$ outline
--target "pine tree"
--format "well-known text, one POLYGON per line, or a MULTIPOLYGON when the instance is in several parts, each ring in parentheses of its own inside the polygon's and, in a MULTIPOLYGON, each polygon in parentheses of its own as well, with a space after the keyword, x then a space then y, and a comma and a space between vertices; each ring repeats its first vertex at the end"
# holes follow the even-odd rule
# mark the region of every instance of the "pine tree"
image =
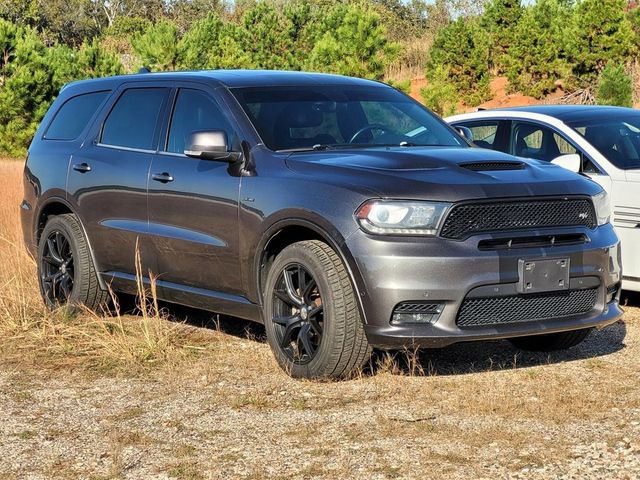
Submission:
POLYGON ((236 25, 231 23, 224 23, 217 13, 210 13, 207 17, 195 23, 180 41, 180 68, 190 69, 244 68, 250 66, 250 60, 247 54, 241 51, 238 39, 238 29, 236 25))
POLYGON ((489 84, 489 51, 490 39, 488 35, 476 20, 460 18, 439 31, 431 50, 426 73, 427 78, 433 81, 438 80, 438 68, 444 68, 448 72, 449 78, 468 105, 477 105, 489 99, 491 95, 489 84))
POLYGON ((489 52, 489 60, 490 68, 496 70, 496 73, 503 73, 506 67, 505 62, 505 56, 509 47, 512 43, 517 25, 523 13, 523 8, 520 0, 493 0, 487 5, 485 10, 481 17, 480 25, 489 35, 492 47, 489 52))
POLYGON ((601 105, 609 105, 631 107, 633 103, 632 98, 633 94, 631 77, 626 73, 623 66, 612 63, 608 63, 600 74, 596 96, 597 103, 601 105))
POLYGON ((260 2, 253 7, 245 11, 241 18, 238 34, 239 45, 242 52, 248 59, 247 67, 251 68, 274 69, 297 69, 294 53, 294 44, 289 34, 292 29, 291 21, 270 3, 260 2))
POLYGON ((583 86, 595 83, 599 73, 608 62, 620 63, 626 60, 633 47, 633 35, 631 25, 625 13, 626 0, 582 0, 577 4, 573 18, 571 33, 569 43, 570 48, 569 53, 570 57, 573 61, 573 73, 579 84, 583 86))
POLYGON ((571 66, 566 58, 565 40, 567 33, 565 24, 566 18, 570 18, 572 12, 570 7, 562 0, 538 0, 536 3, 526 8, 515 29, 511 45, 508 47, 505 62, 511 89, 537 98, 541 98, 555 89, 556 82, 567 77, 571 70, 571 66))
POLYGON ((388 41, 385 29, 378 14, 371 9, 353 4, 336 4, 326 14, 320 23, 314 25, 316 41, 308 60, 304 65, 306 69, 374 79, 381 79, 386 66, 398 52, 397 45, 388 41))
POLYGON ((152 69, 161 71, 168 70, 175 70, 179 60, 178 37, 176 25, 166 20, 161 20, 151 26, 141 35, 134 37, 132 44, 134 50, 140 59, 142 65, 152 69))

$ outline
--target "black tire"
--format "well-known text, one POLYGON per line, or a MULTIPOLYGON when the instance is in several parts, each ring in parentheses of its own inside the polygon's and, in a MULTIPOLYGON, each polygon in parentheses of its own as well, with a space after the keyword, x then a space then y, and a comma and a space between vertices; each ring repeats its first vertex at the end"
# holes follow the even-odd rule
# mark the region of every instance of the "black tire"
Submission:
POLYGON ((344 264, 333 249, 321 241, 312 240, 299 242, 286 247, 275 259, 268 272, 264 295, 264 316, 267 339, 279 365, 294 378, 342 378, 359 371, 372 354, 366 337, 354 290, 344 264), (287 289, 287 275, 292 289, 287 289), (293 291, 293 297, 289 295, 289 291, 293 291))
POLYGON ((513 338, 508 340, 517 348, 528 351, 534 351, 545 352, 568 349, 581 343, 588 337, 593 328, 584 329, 571 331, 540 335, 513 338))
POLYGON ((63 306, 67 306, 74 310, 80 305, 94 311, 102 310, 109 304, 109 293, 100 287, 97 274, 90 252, 89 246, 79 220, 74 214, 65 214, 53 217, 47 222, 40 237, 38 248, 38 275, 41 294, 47 306, 53 309, 63 306), (58 249, 52 256, 52 249, 58 249))

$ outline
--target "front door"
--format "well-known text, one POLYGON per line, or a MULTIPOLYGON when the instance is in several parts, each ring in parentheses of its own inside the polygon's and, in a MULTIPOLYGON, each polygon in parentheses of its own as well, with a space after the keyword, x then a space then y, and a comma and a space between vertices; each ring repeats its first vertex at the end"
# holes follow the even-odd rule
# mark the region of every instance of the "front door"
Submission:
POLYGON ((153 160, 150 172, 148 186, 149 229, 157 261, 158 277, 165 289, 191 287, 212 291, 241 295, 243 290, 239 262, 238 198, 240 177, 232 175, 226 162, 191 158, 184 155, 186 138, 194 131, 221 130, 226 132, 229 143, 237 142, 234 131, 212 93, 194 88, 180 88, 173 93, 173 105, 161 151, 153 160))

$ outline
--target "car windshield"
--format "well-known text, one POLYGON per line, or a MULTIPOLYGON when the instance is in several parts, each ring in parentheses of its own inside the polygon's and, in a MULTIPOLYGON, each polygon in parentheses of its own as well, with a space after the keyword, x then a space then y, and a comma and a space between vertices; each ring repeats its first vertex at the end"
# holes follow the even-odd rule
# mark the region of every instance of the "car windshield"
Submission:
POLYGON ((606 118, 595 118, 584 121, 569 122, 569 126, 579 133, 593 146, 614 165, 621 169, 640 169, 640 115, 618 115, 614 117, 606 118))
POLYGON ((272 150, 319 150, 343 147, 392 146, 468 146, 446 124, 415 101, 391 88, 382 86, 367 87, 339 86, 252 87, 232 89, 233 93, 247 114, 266 146, 272 150))

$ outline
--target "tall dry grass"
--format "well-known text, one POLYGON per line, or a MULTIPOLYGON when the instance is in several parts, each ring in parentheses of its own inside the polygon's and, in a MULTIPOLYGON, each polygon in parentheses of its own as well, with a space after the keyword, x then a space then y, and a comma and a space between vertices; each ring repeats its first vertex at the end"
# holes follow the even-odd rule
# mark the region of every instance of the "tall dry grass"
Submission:
POLYGON ((133 372, 153 365, 179 362, 203 351, 216 337, 215 332, 203 332, 171 320, 158 304, 154 282, 146 288, 139 282, 137 314, 122 315, 115 294, 113 310, 105 314, 83 311, 72 313, 64 308, 51 312, 44 306, 39 294, 35 261, 28 255, 23 243, 19 214, 19 206, 23 196, 22 178, 23 162, 0 159, 0 174, 5 180, 0 186, 0 339, 0 359, 6 363, 30 363, 48 367, 72 365, 90 369, 125 371, 133 372))

